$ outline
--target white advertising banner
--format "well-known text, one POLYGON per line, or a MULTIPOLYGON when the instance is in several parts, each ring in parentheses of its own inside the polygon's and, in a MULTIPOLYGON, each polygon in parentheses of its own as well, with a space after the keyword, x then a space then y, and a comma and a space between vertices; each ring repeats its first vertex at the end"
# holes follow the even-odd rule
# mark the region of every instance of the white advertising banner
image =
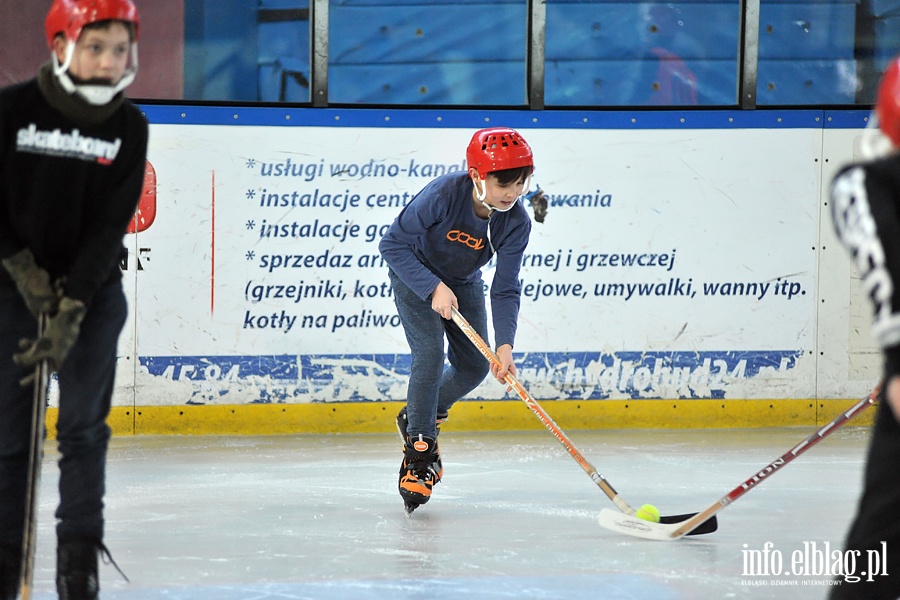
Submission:
MULTIPOLYGON (((570 399, 643 398, 791 398, 815 396, 816 282, 823 129, 814 127, 638 129, 577 129, 517 126, 534 149, 536 169, 531 188, 540 187, 550 204, 544 223, 535 222, 520 274, 522 298, 515 354, 521 380, 537 398, 570 399)), ((357 127, 152 124, 149 158, 157 178, 155 219, 133 238, 136 405, 404 400, 409 370, 409 350, 394 306, 386 267, 376 247, 387 226, 424 185, 438 175, 465 169, 465 148, 474 130, 497 122, 467 127, 357 127)), ((504 398, 503 387, 489 379, 470 395, 474 398, 504 398)), ((483 274, 489 286, 492 264, 483 274)))

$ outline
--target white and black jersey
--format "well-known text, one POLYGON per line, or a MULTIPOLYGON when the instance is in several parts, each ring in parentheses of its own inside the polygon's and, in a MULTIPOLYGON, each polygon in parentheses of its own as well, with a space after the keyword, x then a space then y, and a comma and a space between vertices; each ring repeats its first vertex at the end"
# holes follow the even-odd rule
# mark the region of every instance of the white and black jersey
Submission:
POLYGON ((852 164, 841 170, 833 180, 830 192, 833 221, 837 235, 850 252, 862 281, 864 291, 874 306, 873 335, 880 348, 885 352, 887 376, 900 374, 900 152, 873 162, 852 164))

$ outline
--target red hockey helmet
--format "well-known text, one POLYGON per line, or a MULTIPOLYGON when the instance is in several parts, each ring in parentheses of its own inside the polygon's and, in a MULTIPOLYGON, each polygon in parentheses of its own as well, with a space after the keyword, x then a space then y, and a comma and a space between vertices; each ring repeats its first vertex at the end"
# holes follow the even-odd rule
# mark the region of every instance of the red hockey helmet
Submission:
POLYGON ((879 88, 875 109, 881 130, 891 141, 895 147, 900 147, 900 56, 890 62, 883 75, 879 88))
POLYGON ((466 154, 468 168, 475 168, 480 178, 484 180, 489 172, 504 170, 529 166, 534 167, 533 155, 529 146, 522 136, 513 129, 500 127, 477 130, 469 143, 466 154))
POLYGON ((109 20, 118 20, 133 23, 136 40, 137 39, 140 21, 138 11, 131 0, 54 0, 45 20, 45 31, 48 44, 53 48, 53 39, 62 32, 67 40, 73 42, 77 41, 84 26, 94 23, 109 20))

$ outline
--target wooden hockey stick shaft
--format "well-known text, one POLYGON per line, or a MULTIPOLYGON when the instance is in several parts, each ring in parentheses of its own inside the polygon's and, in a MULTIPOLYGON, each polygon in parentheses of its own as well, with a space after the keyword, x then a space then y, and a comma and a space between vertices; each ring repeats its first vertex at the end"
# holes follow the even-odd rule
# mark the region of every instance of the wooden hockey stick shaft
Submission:
MULTIPOLYGON (((577 449, 568 437, 513 374, 508 373, 505 378, 506 382, 563 446, 595 483, 618 508, 624 514, 635 516, 636 509, 626 502, 615 489, 577 449)), ((491 364, 500 365, 500 361, 496 354, 455 307, 451 307, 451 316, 453 321, 491 364)), ((716 530, 717 524, 714 519, 707 523, 701 522, 702 527, 694 527, 696 534, 710 533, 716 530)), ((688 519, 697 518, 692 514, 675 516, 661 517, 661 522, 678 522, 688 519)))
MULTIPOLYGON (((38 507, 37 502, 43 457, 44 434, 47 394, 49 379, 49 368, 46 360, 42 360, 35 367, 31 438, 27 476, 25 526, 23 542, 20 593, 21 600, 31 600, 33 591, 33 579, 37 537, 37 519, 38 507)), ((46 325, 46 315, 41 315, 38 320, 38 339, 42 336, 46 325)))

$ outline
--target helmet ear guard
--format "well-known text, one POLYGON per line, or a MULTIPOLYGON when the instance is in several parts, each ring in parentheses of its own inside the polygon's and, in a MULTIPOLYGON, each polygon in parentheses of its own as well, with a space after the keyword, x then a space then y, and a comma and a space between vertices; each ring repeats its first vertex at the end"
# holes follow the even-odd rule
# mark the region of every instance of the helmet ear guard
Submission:
POLYGON ((467 166, 476 170, 480 179, 484 180, 489 172, 524 167, 534 167, 533 155, 530 147, 521 135, 513 129, 500 127, 477 130, 469 143, 466 154, 467 166))

